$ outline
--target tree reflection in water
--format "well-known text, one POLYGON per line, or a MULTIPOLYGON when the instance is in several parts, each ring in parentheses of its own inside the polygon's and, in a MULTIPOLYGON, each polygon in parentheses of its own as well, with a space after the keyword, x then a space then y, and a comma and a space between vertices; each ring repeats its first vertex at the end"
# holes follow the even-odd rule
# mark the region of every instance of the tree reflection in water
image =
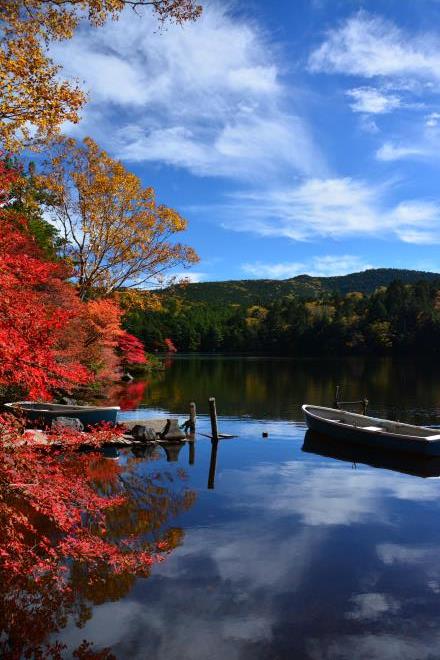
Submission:
MULTIPOLYGON (((130 591, 137 576, 148 577, 153 563, 183 543, 184 531, 172 523, 178 516, 192 507, 197 494, 187 487, 185 471, 154 470, 151 462, 160 457, 159 449, 151 448, 142 456, 124 456, 121 464, 97 453, 87 456, 90 482, 95 492, 104 497, 125 496, 119 504, 105 510, 105 541, 118 549, 119 557, 138 552, 145 558, 142 569, 134 571, 132 563, 114 565, 111 560, 89 560, 86 552, 81 556, 64 558, 53 551, 54 560, 50 569, 38 575, 25 565, 20 573, 8 570, 3 561, 2 544, 0 540, 0 578, 2 585, 0 600, 0 656, 8 660, 18 660, 23 657, 34 658, 64 658, 63 646, 50 640, 73 618, 77 626, 82 627, 91 618, 93 606, 120 599, 130 591)), ((21 540, 26 542, 32 551, 44 537, 50 539, 55 549, 62 540, 56 528, 51 528, 49 517, 33 512, 34 536, 26 532, 21 540)), ((110 650, 95 651, 85 642, 73 653, 76 658, 113 658, 110 650)), ((16 500, 8 502, 29 517, 29 503, 16 500)), ((83 525, 93 527, 94 521, 83 514, 83 525)), ((78 475, 72 465, 72 480, 78 475)), ((24 532, 17 530, 17 537, 24 532)))

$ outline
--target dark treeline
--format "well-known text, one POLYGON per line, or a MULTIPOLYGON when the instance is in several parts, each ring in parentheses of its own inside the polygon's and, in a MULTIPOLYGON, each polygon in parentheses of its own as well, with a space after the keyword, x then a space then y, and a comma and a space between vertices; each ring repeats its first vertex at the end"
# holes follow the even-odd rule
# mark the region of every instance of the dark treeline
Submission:
POLYGON ((368 295, 357 292, 341 295, 337 293, 326 294, 320 299, 306 299, 291 295, 263 306, 223 305, 201 302, 190 302, 176 296, 163 300, 162 310, 151 312, 133 310, 127 317, 126 328, 143 340, 148 351, 163 347, 165 338, 171 337, 179 352, 258 353, 293 356, 312 356, 324 354, 361 354, 366 352, 411 354, 440 352, 440 285, 422 281, 413 285, 406 285, 396 281, 368 295))

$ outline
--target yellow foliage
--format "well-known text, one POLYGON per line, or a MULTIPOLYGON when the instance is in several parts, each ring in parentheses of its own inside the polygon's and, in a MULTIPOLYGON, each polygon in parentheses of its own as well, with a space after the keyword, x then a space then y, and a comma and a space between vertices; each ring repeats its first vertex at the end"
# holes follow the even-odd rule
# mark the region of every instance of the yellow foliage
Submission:
POLYGON ((55 64, 49 55, 48 49, 51 41, 70 39, 81 20, 85 20, 97 28, 109 19, 116 20, 126 5, 135 9, 149 4, 160 21, 171 20, 178 23, 198 18, 202 8, 193 0, 159 0, 150 2, 141 0, 0 0, 0 141, 6 149, 15 150, 30 144, 35 147, 51 138, 57 133, 63 121, 78 122, 80 109, 86 101, 86 96, 77 83, 59 80, 60 67, 55 64))
POLYGON ((122 309, 127 312, 131 310, 141 310, 145 312, 157 312, 163 310, 163 304, 160 296, 151 291, 136 289, 127 289, 117 293, 116 297, 122 309))
POLYGON ((143 188, 140 179, 134 174, 126 170, 122 163, 112 158, 90 138, 85 138, 81 144, 72 139, 59 137, 53 144, 42 180, 53 195, 50 211, 58 226, 62 228, 62 235, 66 245, 65 257, 71 261, 81 298, 89 298, 98 292, 105 297, 122 288, 139 287, 147 282, 156 284, 162 282, 168 270, 176 266, 184 267, 199 260, 192 248, 173 242, 174 234, 185 231, 187 224, 177 211, 156 202, 154 189, 150 187, 143 188))
POLYGON ((305 307, 310 317, 315 320, 321 320, 324 318, 333 318, 335 314, 335 306, 317 301, 305 302, 305 307))

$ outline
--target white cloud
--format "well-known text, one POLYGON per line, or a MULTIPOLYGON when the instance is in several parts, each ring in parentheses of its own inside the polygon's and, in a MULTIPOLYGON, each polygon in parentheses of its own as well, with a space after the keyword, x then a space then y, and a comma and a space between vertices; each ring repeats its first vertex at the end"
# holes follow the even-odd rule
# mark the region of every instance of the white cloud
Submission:
POLYGON ((374 114, 382 114, 387 113, 401 106, 402 103, 400 98, 395 95, 388 95, 374 88, 368 87, 363 87, 361 88, 355 88, 348 91, 345 93, 354 100, 350 105, 353 111, 374 114))
POLYGON ((407 158, 422 157, 426 157, 429 153, 423 145, 406 145, 396 146, 389 142, 385 142, 376 152, 376 159, 383 161, 393 161, 407 158))
POLYGON ((413 76, 438 82, 440 78, 440 50, 437 37, 427 34, 411 35, 398 28, 391 22, 379 17, 370 15, 362 11, 348 19, 339 27, 328 32, 326 40, 310 55, 309 66, 312 71, 334 72, 371 78, 376 77, 402 77, 413 76))
POLYGON ((182 271, 184 272, 175 273, 171 276, 179 281, 183 280, 187 280, 189 282, 193 283, 197 283, 206 280, 208 277, 207 273, 203 272, 197 272, 187 271, 189 272, 182 271))
POLYGON ((349 273, 363 271, 373 267, 371 265, 363 261, 360 257, 352 255, 330 255, 313 258, 311 275, 324 276, 343 275, 349 273))
POLYGON ((434 112, 432 112, 426 117, 425 124, 426 127, 431 128, 435 127, 438 125, 440 117, 440 113, 434 112))
POLYGON ((240 192, 230 197, 230 202, 220 208, 226 227, 238 231, 248 231, 263 236, 283 237, 299 241, 311 240, 320 237, 337 239, 356 236, 362 236, 398 238, 406 242, 425 243, 440 242, 440 205, 422 200, 406 200, 397 205, 387 204, 384 199, 388 186, 371 186, 364 182, 347 177, 336 179, 308 179, 293 187, 261 192, 254 190, 240 192))
POLYGON ((287 91, 280 80, 279 71, 269 40, 255 24, 231 15, 224 6, 209 4, 204 9, 202 18, 194 24, 169 25, 165 31, 155 33, 155 24, 148 15, 140 16, 127 9, 117 23, 110 22, 100 29, 83 29, 70 41, 53 47, 54 55, 70 76, 82 78, 90 92, 90 99, 83 122, 79 126, 66 129, 78 135, 90 132, 120 158, 135 161, 154 161, 188 169, 195 174, 205 176, 223 176, 253 179, 274 175, 286 168, 308 173, 324 167, 318 150, 314 144, 305 121, 293 112, 284 111, 287 91))
POLYGON ((305 272, 306 267, 304 263, 294 262, 287 262, 271 264, 258 261, 253 263, 246 263, 242 265, 242 270, 248 275, 259 278, 281 279, 286 278, 290 278, 305 272))
POLYGON ((306 274, 314 276, 325 276, 340 275, 365 270, 372 267, 372 266, 364 262, 360 257, 352 255, 329 255, 325 256, 317 256, 304 262, 298 262, 264 263, 260 261, 242 264, 242 269, 245 273, 254 277, 261 278, 279 279, 295 277, 300 274, 306 274))
MULTIPOLYGON (((320 46, 313 51, 309 58, 309 71, 335 73, 363 78, 370 84, 346 90, 346 95, 351 99, 350 107, 355 112, 378 116, 400 109, 416 111, 420 114, 427 107, 420 100, 420 95, 433 94, 440 91, 440 49, 438 35, 424 32, 411 33, 400 28, 390 21, 363 11, 359 11, 328 32, 320 46)), ((377 160, 388 161, 425 157, 437 157, 439 145, 432 145, 432 136, 420 135, 421 121, 411 123, 412 138, 404 134, 397 144, 386 142, 376 152, 377 160)), ((360 128, 365 132, 373 134, 379 132, 378 125, 367 116, 361 119, 360 128)), ((436 112, 425 119, 425 127, 435 127, 437 122, 436 112)))
POLYGON ((371 135, 374 135, 380 132, 380 130, 377 124, 374 119, 367 115, 360 116, 359 126, 362 131, 371 135))

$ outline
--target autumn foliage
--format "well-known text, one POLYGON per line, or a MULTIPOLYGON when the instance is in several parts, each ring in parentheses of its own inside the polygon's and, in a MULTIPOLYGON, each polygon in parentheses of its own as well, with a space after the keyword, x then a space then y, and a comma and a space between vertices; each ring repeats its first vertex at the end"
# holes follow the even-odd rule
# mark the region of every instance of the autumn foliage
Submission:
POLYGON ((105 297, 123 288, 160 282, 166 272, 175 267, 184 268, 198 261, 198 257, 193 249, 174 240, 175 236, 186 229, 187 223, 177 211, 157 202, 155 192, 152 187, 144 187, 140 179, 99 147, 90 137, 78 142, 70 138, 58 138, 52 144, 41 179, 52 194, 52 201, 48 206, 48 212, 61 228, 65 246, 64 256, 71 263, 81 299, 88 299, 99 293, 105 297))
POLYGON ((86 95, 77 82, 63 80, 61 68, 50 58, 49 47, 51 42, 71 39, 81 21, 87 21, 92 27, 99 27, 109 19, 116 20, 126 6, 139 11, 146 5, 150 6, 154 15, 162 22, 169 20, 179 23, 197 19, 201 12, 201 7, 192 0, 153 0, 149 3, 142 0, 0 0, 0 30, 2 37, 0 44, 0 141, 8 148, 18 149, 26 145, 44 143, 56 135, 62 122, 69 121, 75 123, 79 121, 79 113, 86 100, 86 95))
MULTIPOLYGON (((196 20, 202 9, 193 0, 0 0, 0 149, 19 151, 28 146, 42 148, 55 140, 59 153, 49 155, 49 177, 30 176, 25 182, 23 174, 1 151, 0 161, 0 397, 47 399, 115 379, 127 365, 148 363, 142 342, 122 329, 123 312, 113 292, 154 278, 158 280, 171 266, 184 266, 198 260, 193 250, 172 240, 187 224, 176 211, 157 203, 154 192, 89 139, 79 146, 73 141, 56 139, 62 122, 77 122, 87 96, 76 81, 63 81, 61 68, 50 58, 51 41, 70 39, 81 22, 97 28, 110 19, 116 20, 126 6, 140 11, 146 4, 159 22, 196 20), (60 241, 44 213, 50 208, 65 229, 60 241)), ((48 641, 72 618, 80 627, 91 615, 91 605, 124 596, 132 586, 136 575, 148 577, 152 566, 183 541, 182 529, 169 525, 172 518, 193 505, 196 495, 185 487, 168 487, 169 474, 137 475, 135 458, 126 457, 122 465, 103 457, 99 449, 123 431, 107 425, 82 433, 66 427, 46 431, 46 443, 25 431, 19 419, 0 416, 0 657, 9 660, 65 657, 63 645, 48 641)), ((112 658, 108 650, 95 651, 84 641, 72 656, 84 660, 112 658)), ((141 400, 146 386, 133 383, 126 405, 141 400)))
MULTIPOLYGON (((80 626, 90 615, 89 602, 102 602, 120 597, 129 590, 136 575, 148 576, 152 565, 161 559, 182 541, 182 531, 165 524, 169 519, 194 503, 194 494, 185 488, 172 492, 167 490, 160 474, 139 477, 136 472, 136 459, 130 459, 122 466, 96 452, 101 445, 121 432, 117 428, 103 426, 88 433, 85 441, 94 448, 95 453, 77 452, 85 440, 84 434, 69 429, 48 432, 49 441, 63 444, 63 453, 50 446, 39 446, 30 438, 24 446, 19 423, 3 417, 0 421, 0 523, 2 530, 0 538, 0 657, 10 660, 17 660, 22 657, 64 657, 61 646, 47 644, 47 636, 66 625, 67 616, 73 617, 80 626)), ((109 658, 107 653, 93 654, 86 643, 75 655, 81 658, 109 658)))
POLYGON ((65 329, 78 313, 78 305, 67 306, 66 301, 76 300, 70 286, 63 281, 66 275, 63 264, 43 260, 37 247, 27 230, 26 220, 9 209, 9 192, 20 172, 9 169, 5 162, 0 162, 0 186, 2 201, 0 209, 0 220, 2 239, 0 246, 0 354, 0 385, 13 385, 33 397, 48 397, 53 389, 70 390, 73 386, 86 383, 91 377, 87 368, 66 351, 60 352, 58 345, 65 329))
POLYGON ((147 360, 144 347, 141 341, 137 337, 125 331, 119 335, 118 347, 122 358, 122 362, 125 366, 131 364, 146 364, 147 360))
POLYGON ((94 380, 109 381, 118 376, 122 359, 125 364, 130 362, 145 363, 146 359, 141 342, 122 330, 122 310, 116 301, 108 299, 81 300, 72 284, 66 281, 69 272, 64 262, 47 260, 42 254, 30 232, 25 218, 17 214, 12 207, 12 190, 21 174, 4 161, 0 161, 0 221, 2 236, 0 247, 0 374, 0 385, 32 398, 50 398, 55 391, 70 391, 76 387, 89 384, 94 380))

